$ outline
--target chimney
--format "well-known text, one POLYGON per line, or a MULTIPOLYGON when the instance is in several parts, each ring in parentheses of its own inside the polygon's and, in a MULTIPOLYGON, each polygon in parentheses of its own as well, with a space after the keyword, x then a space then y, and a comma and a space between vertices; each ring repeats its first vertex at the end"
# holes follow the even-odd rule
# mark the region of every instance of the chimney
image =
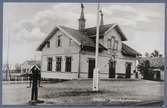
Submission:
POLYGON ((78 18, 79 24, 79 31, 82 31, 83 32, 85 28, 85 21, 86 21, 84 17, 84 6, 81 2, 81 14, 79 20, 78 18))
POLYGON ((103 13, 101 9, 100 11, 101 17, 100 23, 100 27, 102 25, 104 25, 103 17, 103 13))

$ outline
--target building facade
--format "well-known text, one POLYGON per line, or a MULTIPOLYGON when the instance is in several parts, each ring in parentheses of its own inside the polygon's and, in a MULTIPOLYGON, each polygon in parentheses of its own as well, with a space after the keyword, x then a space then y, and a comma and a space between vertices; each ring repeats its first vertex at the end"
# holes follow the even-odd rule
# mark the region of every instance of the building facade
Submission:
MULTIPOLYGON (((79 20, 79 29, 75 29, 67 27, 60 25, 56 26, 38 47, 37 50, 42 52, 41 69, 41 78, 62 79, 76 79, 80 78, 82 79, 93 78, 93 70, 95 66, 95 49, 96 27, 85 28, 84 7, 82 3, 81 8, 81 14, 79 20)), ((103 15, 101 11, 101 18, 99 40, 99 61, 100 77, 101 79, 114 78, 135 78, 136 66, 137 57, 141 55, 136 51, 124 43, 127 39, 123 32, 117 24, 109 24, 103 25, 103 15)))

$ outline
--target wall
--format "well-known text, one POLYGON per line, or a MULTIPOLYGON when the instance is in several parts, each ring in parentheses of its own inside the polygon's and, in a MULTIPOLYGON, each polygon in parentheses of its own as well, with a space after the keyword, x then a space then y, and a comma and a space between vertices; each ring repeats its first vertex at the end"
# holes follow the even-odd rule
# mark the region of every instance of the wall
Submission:
POLYGON ((57 31, 55 35, 50 39, 50 48, 46 48, 48 47, 45 45, 42 51, 42 55, 47 55, 60 54, 67 55, 75 53, 78 53, 80 49, 80 48, 74 41, 70 42, 72 43, 71 46, 69 46, 70 38, 64 34, 60 31, 57 31), (62 41, 61 45, 62 45, 61 47, 57 47, 56 44, 57 36, 58 36, 61 35, 61 39, 62 41))
POLYGON ((74 79, 76 74, 79 75, 76 73, 77 71, 78 73, 79 59, 79 53, 80 47, 73 41, 71 41, 71 45, 69 44, 70 40, 70 38, 68 37, 60 31, 58 31, 50 40, 50 48, 47 48, 46 44, 44 48, 43 48, 41 60, 42 62, 41 68, 42 70, 42 77, 55 77, 56 79, 56 76, 63 77, 63 75, 65 79, 65 76, 69 76, 70 78, 74 77, 74 79), (66 56, 71 56, 72 58, 72 62, 71 71, 74 72, 73 74, 69 75, 69 73, 65 72, 65 62, 66 62, 65 59, 66 56), (61 72, 63 72, 65 73, 56 72, 56 58, 57 56, 61 56, 62 57, 61 72), (52 74, 51 72, 47 72, 47 59, 48 57, 52 57, 53 58, 52 67, 52 74), (58 36, 61 35, 61 47, 57 47, 56 44, 57 36, 58 36))
POLYGON ((160 72, 160 79, 164 81, 165 75, 164 77, 164 72, 166 71, 162 70, 160 72))
MULTIPOLYGON (((103 44, 107 49, 107 40, 112 38, 112 37, 116 38, 114 39, 118 41, 118 49, 114 51, 112 49, 112 52, 120 53, 119 52, 121 51, 122 47, 122 42, 120 34, 115 30, 117 29, 113 29, 106 31, 106 33, 104 34, 104 38, 102 42, 100 43, 104 43, 103 44)), ((110 55, 112 53, 107 53, 110 55)))
POLYGON ((131 78, 134 79, 135 77, 134 71, 136 68, 136 59, 134 58, 128 57, 121 55, 123 56, 121 56, 118 58, 116 58, 116 72, 118 73, 125 74, 126 72, 126 62, 132 63, 131 68, 131 78))
MULTIPOLYGON (((81 76, 80 74, 81 78, 88 78, 88 72, 89 60, 88 62, 89 58, 95 58, 95 55, 91 54, 81 54, 80 59, 80 63, 81 69, 80 67, 81 76)), ((100 73, 104 73, 102 74, 100 74, 101 79, 103 76, 104 78, 105 73, 108 77, 108 72, 109 68, 108 70, 108 64, 109 58, 104 56, 99 56, 99 65, 100 73)))
MULTIPOLYGON (((73 41, 71 46, 69 46, 69 37, 65 36, 66 35, 59 31, 50 39, 50 48, 48 48, 45 46, 42 52, 42 73, 42 77, 53 77, 58 78, 56 77, 63 78, 73 78, 73 79, 77 78, 78 73, 77 73, 79 70, 79 63, 80 65, 80 77, 83 78, 88 78, 88 62, 89 58, 94 58, 95 56, 95 54, 89 52, 85 52, 80 55, 80 64, 79 61, 79 55, 80 47, 73 41), (67 56, 71 56, 72 58, 72 73, 69 73, 65 72, 65 57, 67 56), (56 56, 62 56, 63 60, 62 61, 62 70, 60 70, 64 73, 59 72, 55 72, 56 56), (47 59, 48 57, 52 57, 53 59, 53 68, 52 72, 47 72, 46 74, 47 68, 47 59), (62 35, 62 47, 57 48, 56 45, 56 40, 58 35, 62 35)), ((111 30, 105 34, 104 39, 99 41, 102 43, 107 47, 107 39, 110 38, 112 37, 110 36, 115 36, 115 39, 118 40, 118 49, 119 50, 115 51, 117 56, 116 57, 116 73, 124 73, 124 75, 126 70, 125 68, 125 64, 126 62, 130 62, 132 63, 132 67, 131 72, 132 74, 135 67, 136 60, 137 59, 124 56, 121 53, 122 43, 121 39, 119 35, 115 29, 113 29, 111 30)), ((108 64, 111 57, 111 55, 104 51, 105 52, 100 53, 99 56, 99 67, 101 74, 100 73, 100 78, 108 78, 109 66, 109 64, 108 64)), ((133 74, 131 78, 135 78, 133 74)))

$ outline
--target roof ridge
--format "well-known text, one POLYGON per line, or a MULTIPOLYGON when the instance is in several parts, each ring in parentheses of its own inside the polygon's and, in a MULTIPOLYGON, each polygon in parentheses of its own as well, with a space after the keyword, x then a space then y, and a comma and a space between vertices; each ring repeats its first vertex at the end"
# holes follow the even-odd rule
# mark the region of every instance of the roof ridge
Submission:
MULTIPOLYGON (((100 26, 112 25, 116 23, 114 23, 110 24, 105 24, 100 26)), ((97 26, 95 26, 86 28, 85 29, 95 28, 97 26)))
POLYGON ((61 25, 58 26, 63 27, 64 27, 75 30, 80 31, 78 29, 72 28, 67 26, 61 25))

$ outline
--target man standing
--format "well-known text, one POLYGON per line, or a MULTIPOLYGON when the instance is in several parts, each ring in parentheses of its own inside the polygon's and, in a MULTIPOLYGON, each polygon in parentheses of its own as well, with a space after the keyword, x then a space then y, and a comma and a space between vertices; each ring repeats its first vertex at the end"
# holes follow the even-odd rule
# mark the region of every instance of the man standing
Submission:
POLYGON ((32 87, 31 100, 33 101, 37 101, 38 97, 38 84, 40 69, 35 65, 34 65, 31 70, 32 74, 32 87))

